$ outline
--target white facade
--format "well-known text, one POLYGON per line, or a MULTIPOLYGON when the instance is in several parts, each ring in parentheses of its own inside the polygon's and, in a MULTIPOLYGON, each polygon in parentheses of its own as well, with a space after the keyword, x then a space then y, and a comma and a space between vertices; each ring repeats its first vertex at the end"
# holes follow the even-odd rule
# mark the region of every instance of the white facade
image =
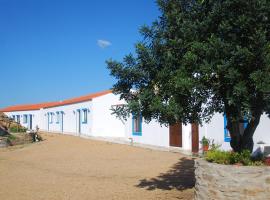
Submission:
POLYGON ((27 111, 23 111, 5 112, 5 113, 8 117, 12 118, 17 122, 18 122, 23 126, 29 129, 35 129, 36 126, 39 126, 39 123, 42 119, 40 115, 40 114, 39 110, 31 110, 27 111))
MULTIPOLYGON (((43 107, 38 110, 32 110, 4 112, 10 117, 14 117, 16 121, 18 118, 21 124, 29 129, 35 129, 37 126, 44 131, 83 136, 106 137, 121 138, 125 140, 131 140, 136 143, 165 147, 170 147, 170 139, 171 138, 170 128, 165 126, 161 126, 158 122, 154 121, 146 124, 142 118, 140 125, 136 128, 141 130, 137 133, 134 129, 134 120, 131 116, 127 121, 122 121, 112 114, 112 106, 117 105, 121 105, 126 102, 119 100, 119 96, 110 92, 96 96, 87 100, 65 104, 53 105, 55 107, 43 107)), ((216 143, 221 145, 222 149, 227 150, 231 149, 228 141, 225 141, 224 134, 224 118, 222 114, 215 114, 210 123, 199 127, 199 141, 205 136, 216 143)), ((261 141, 270 144, 270 121, 265 114, 263 115, 260 123, 255 133, 254 138, 255 147, 254 150, 258 147, 257 142, 261 141)), ((191 151, 192 149, 192 140, 194 139, 192 135, 192 128, 190 124, 186 125, 183 125, 179 133, 182 138, 181 149, 191 151)), ((200 143, 198 148, 201 148, 200 143)))
POLYGON ((41 131, 42 130, 50 132, 56 132, 60 133, 62 132, 67 134, 78 135, 87 135, 91 132, 92 122, 92 102, 90 101, 85 101, 87 102, 83 102, 72 104, 47 108, 42 109, 41 111, 43 118, 43 123, 41 127, 41 131), (86 110, 86 116, 87 120, 85 123, 82 119, 84 110, 86 110))
POLYGON ((125 127, 123 122, 122 122, 113 115, 111 115, 111 106, 117 104, 124 103, 119 101, 119 97, 110 93, 109 93, 81 102, 77 102, 70 104, 51 107, 45 107, 38 110, 4 112, 9 118, 15 116, 15 121, 17 115, 20 116, 20 123, 24 126, 29 129, 35 129, 37 125, 40 129, 40 130, 44 131, 68 134, 80 136, 114 137, 125 137, 125 127), (28 121, 24 123, 23 119, 24 115, 28 117, 28 121), (31 124, 30 117, 33 119, 31 124))
MULTIPOLYGON (((201 127, 199 131, 200 139, 201 140, 203 136, 212 140, 217 144, 220 144, 222 149, 226 150, 230 150, 231 149, 229 141, 225 141, 224 130, 225 129, 224 122, 224 118, 222 114, 215 114, 209 124, 205 124, 201 127)), ((261 141, 269 145, 270 145, 270 119, 266 116, 268 115, 262 114, 260 122, 255 132, 253 137, 254 143, 254 150, 255 150, 261 145, 257 144, 257 143, 261 141)))

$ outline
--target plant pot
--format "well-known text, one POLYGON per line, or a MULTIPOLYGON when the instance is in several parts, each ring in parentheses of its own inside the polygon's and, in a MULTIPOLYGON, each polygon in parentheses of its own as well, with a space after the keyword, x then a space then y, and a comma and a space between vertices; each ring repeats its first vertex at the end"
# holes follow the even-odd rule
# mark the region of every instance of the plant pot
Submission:
POLYGON ((266 157, 264 160, 265 165, 270 166, 270 157, 266 157))
POLYGON ((204 153, 205 152, 209 150, 209 145, 204 145, 203 148, 204 153))

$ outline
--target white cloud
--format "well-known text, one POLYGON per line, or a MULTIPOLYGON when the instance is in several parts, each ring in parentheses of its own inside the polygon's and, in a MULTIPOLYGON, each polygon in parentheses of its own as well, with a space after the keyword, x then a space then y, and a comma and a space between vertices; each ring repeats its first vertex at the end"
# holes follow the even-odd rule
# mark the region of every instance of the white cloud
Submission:
POLYGON ((98 39, 100 40, 97 40, 97 45, 101 48, 105 48, 113 44, 109 41, 105 40, 98 39))

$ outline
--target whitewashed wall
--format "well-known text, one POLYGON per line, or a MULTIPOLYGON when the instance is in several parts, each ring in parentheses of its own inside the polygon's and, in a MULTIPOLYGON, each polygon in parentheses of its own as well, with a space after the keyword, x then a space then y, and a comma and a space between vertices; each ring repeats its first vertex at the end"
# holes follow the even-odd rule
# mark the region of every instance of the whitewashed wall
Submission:
MULTIPOLYGON (((209 123, 204 123, 202 127, 201 125, 199 128, 199 141, 201 141, 203 136, 204 136, 209 139, 212 140, 217 144, 222 145, 221 148, 225 150, 229 150, 230 149, 230 145, 229 142, 224 142, 224 119, 222 114, 215 114, 211 120, 211 122, 209 123)), ((202 148, 202 146, 200 143, 200 148, 202 148)))
POLYGON ((92 136, 107 137, 125 137, 125 126, 123 122, 114 115, 112 115, 112 111, 111 109, 113 105, 117 105, 122 104, 125 102, 119 100, 119 95, 115 95, 111 93, 93 99, 92 101, 93 105, 93 114, 92 112, 93 120, 92 136))
POLYGON ((165 126, 160 126, 160 124, 158 122, 152 121, 150 123, 146 124, 143 119, 142 126, 142 134, 141 136, 135 135, 133 135, 132 130, 132 121, 131 117, 127 120, 126 125, 126 137, 128 138, 132 138, 133 140, 133 142, 139 143, 164 147, 169 147, 169 128, 165 126))
MULTIPOLYGON (((63 112, 63 133, 65 133, 73 135, 86 135, 90 136, 91 135, 92 119, 92 114, 93 110, 92 107, 92 103, 91 101, 87 101, 85 102, 84 102, 72 104, 61 106, 43 109, 42 112, 43 120, 43 124, 45 124, 44 129, 44 130, 52 132, 62 132, 61 129, 61 125, 60 123, 56 123, 56 112, 63 112), (80 134, 78 129, 79 123, 78 116, 79 114, 77 110, 79 109, 80 110, 84 109, 88 109, 87 116, 87 123, 81 123, 81 131, 80 134), (48 113, 54 113, 53 118, 53 123, 48 122, 48 113)), ((82 118, 82 113, 81 116, 82 118)))
POLYGON ((186 125, 182 124, 182 147, 184 150, 188 150, 191 151, 192 145, 191 127, 191 125, 189 124, 186 125))
POLYGON ((13 115, 18 116, 16 115, 20 115, 20 124, 25 127, 29 129, 30 129, 29 119, 29 115, 32 115, 32 129, 35 129, 38 124, 39 127, 39 123, 41 120, 41 118, 39 110, 33 110, 29 111, 23 111, 9 112, 5 112, 5 113, 8 117, 12 118, 13 115), (28 115, 27 123, 24 123, 23 120, 23 115, 28 115))
MULTIPOLYGON (((119 99, 119 95, 107 94, 88 101, 44 109, 29 111, 5 112, 10 118, 13 115, 20 115, 20 121, 23 126, 29 128, 29 117, 27 125, 23 123, 23 115, 32 115, 32 130, 37 126, 42 130, 54 132, 62 132, 60 123, 56 123, 56 112, 63 112, 63 133, 75 135, 79 135, 103 137, 116 137, 128 139, 132 138, 134 142, 139 143, 164 147, 169 147, 169 128, 165 126, 160 126, 159 122, 153 121, 147 124, 143 120, 142 127, 142 136, 132 135, 132 121, 131 117, 126 121, 122 121, 112 114, 111 108, 114 105, 124 104, 125 102, 119 99), (78 119, 78 109, 88 109, 87 118, 87 123, 81 123, 81 134, 78 133, 79 120, 78 119), (54 118, 52 123, 48 123, 48 113, 54 113, 54 118)), ((206 123, 199 127, 199 140, 201 140, 203 136, 215 141, 215 143, 220 144, 222 149, 227 150, 231 149, 229 142, 224 142, 224 119, 222 114, 215 114, 210 123, 206 124, 206 123)), ((264 114, 254 136, 254 150, 259 146, 257 142, 262 141, 270 145, 270 119, 264 114)), ((191 150, 191 124, 186 125, 182 125, 182 149, 187 150, 191 150)))
MULTIPOLYGON (((224 141, 224 119, 222 114, 215 114, 212 119, 210 123, 206 124, 203 125, 199 130, 200 140, 201 140, 203 136, 204 136, 210 139, 214 139, 215 143, 222 145, 221 148, 224 150, 231 150, 230 143, 224 141)), ((260 146, 256 142, 262 141, 270 145, 270 119, 264 114, 261 118, 260 123, 257 128, 254 135, 253 140, 254 138, 254 150, 260 146)))
POLYGON ((270 120, 265 113, 261 118, 260 123, 257 128, 254 134, 254 150, 256 150, 259 146, 259 144, 256 144, 260 141, 262 141, 266 143, 270 146, 270 120))

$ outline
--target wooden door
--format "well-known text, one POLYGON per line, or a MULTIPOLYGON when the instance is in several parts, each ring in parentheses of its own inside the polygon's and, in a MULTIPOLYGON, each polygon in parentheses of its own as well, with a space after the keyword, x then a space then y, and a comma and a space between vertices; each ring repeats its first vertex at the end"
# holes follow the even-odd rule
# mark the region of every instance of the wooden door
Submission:
POLYGON ((182 123, 177 123, 173 125, 170 125, 169 128, 169 133, 170 137, 169 138, 170 146, 181 147, 182 147, 182 123))
POLYGON ((192 135, 192 153, 198 153, 199 151, 199 128, 198 124, 194 123, 192 123, 191 131, 192 135))

